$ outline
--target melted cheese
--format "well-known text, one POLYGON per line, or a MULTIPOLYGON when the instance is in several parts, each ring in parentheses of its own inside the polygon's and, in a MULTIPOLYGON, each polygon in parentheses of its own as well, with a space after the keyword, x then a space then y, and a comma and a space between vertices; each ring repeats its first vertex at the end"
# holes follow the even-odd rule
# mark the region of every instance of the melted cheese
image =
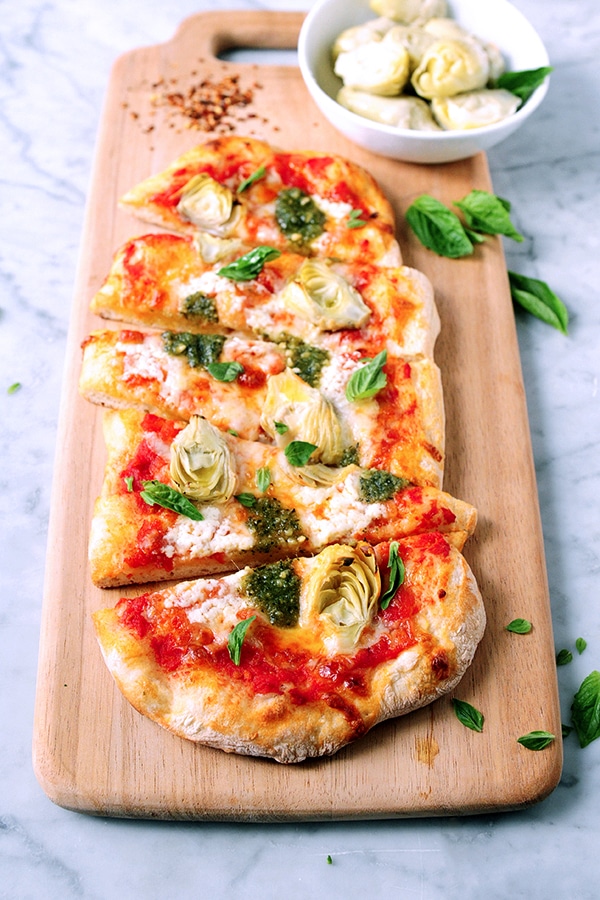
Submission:
POLYGON ((252 548, 255 540, 254 535, 240 519, 236 517, 232 505, 224 507, 203 506, 201 510, 204 520, 196 521, 180 515, 164 537, 162 551, 168 558, 190 559, 207 557, 214 554, 231 553, 252 548))

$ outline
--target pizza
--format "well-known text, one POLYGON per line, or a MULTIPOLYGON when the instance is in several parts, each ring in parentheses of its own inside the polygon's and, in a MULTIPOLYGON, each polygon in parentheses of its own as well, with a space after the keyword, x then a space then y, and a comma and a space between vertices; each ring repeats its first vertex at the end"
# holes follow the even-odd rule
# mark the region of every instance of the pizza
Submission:
POLYGON ((91 310, 102 317, 148 327, 196 333, 210 333, 225 329, 265 338, 289 335, 320 347, 362 350, 365 354, 385 348, 397 355, 431 355, 439 332, 439 319, 430 282, 422 273, 410 267, 384 268, 365 260, 349 262, 311 258, 285 252, 257 264, 255 272, 243 273, 244 262, 248 257, 237 252, 217 262, 205 260, 198 237, 159 233, 130 238, 115 254, 109 274, 91 302, 91 310))
POLYGON ((397 266, 401 261, 400 249, 394 235, 394 215, 390 204, 373 178, 361 166, 335 155, 308 151, 282 152, 259 140, 232 135, 217 138, 188 150, 163 171, 149 177, 129 190, 121 199, 121 206, 144 220, 172 231, 190 234, 202 232, 207 248, 212 246, 213 254, 228 253, 231 248, 267 246, 323 258, 368 259, 382 265, 397 266))
POLYGON ((386 385, 374 396, 349 401, 348 385, 371 359, 353 350, 330 351, 293 340, 278 344, 230 335, 132 331, 128 330, 93 332, 85 342, 79 390, 90 401, 110 407, 135 407, 170 417, 188 419, 193 415, 202 415, 219 428, 250 440, 268 439, 281 444, 296 439, 316 444, 326 465, 350 459, 364 466, 382 468, 418 484, 441 486, 444 452, 444 412, 439 369, 428 356, 408 359, 388 356, 381 370, 386 385), (277 422, 286 429, 283 435, 278 432, 277 422))
POLYGON ((426 533, 391 542, 330 545, 316 556, 275 562, 216 578, 199 579, 120 601, 114 607, 95 612, 94 621, 104 658, 121 691, 136 709, 176 735, 230 752, 269 757, 286 764, 333 753, 386 719, 408 713, 452 689, 464 674, 483 632, 485 617, 477 586, 462 556, 440 533, 426 533), (404 562, 404 580, 387 605, 385 601, 395 551, 404 562))
POLYGON ((374 543, 427 532, 442 532, 460 550, 475 527, 476 512, 472 506, 432 487, 420 487, 381 469, 362 468, 354 464, 337 467, 317 463, 295 466, 277 446, 243 439, 214 427, 205 419, 196 416, 187 424, 128 409, 106 411, 103 426, 109 456, 102 491, 95 508, 90 537, 90 563, 93 582, 102 587, 208 575, 297 555, 312 555, 333 543, 353 543, 364 540, 374 543))
POLYGON ((285 152, 258 140, 229 135, 205 142, 131 188, 121 199, 121 208, 160 230, 131 237, 115 253, 109 270, 91 301, 92 312, 114 325, 93 331, 83 343, 79 392, 102 410, 107 465, 90 526, 89 559, 92 582, 107 594, 127 586, 128 597, 102 604, 93 617, 102 655, 124 697, 144 715, 180 737, 223 750, 291 762, 334 753, 384 720, 410 712, 452 690, 469 666, 486 624, 483 600, 462 551, 477 522, 475 507, 443 491, 445 429, 441 375, 432 355, 440 326, 431 285, 422 273, 402 265, 391 206, 373 178, 360 166, 334 155, 304 151, 285 152))

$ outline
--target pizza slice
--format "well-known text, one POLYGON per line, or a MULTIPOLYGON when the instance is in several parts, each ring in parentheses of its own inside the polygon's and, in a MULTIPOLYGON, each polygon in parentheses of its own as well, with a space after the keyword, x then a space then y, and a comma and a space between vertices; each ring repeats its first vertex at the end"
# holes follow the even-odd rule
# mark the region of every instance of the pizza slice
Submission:
POLYGON ((121 206, 147 221, 172 231, 191 234, 202 233, 215 253, 228 253, 231 246, 248 248, 265 245, 310 256, 333 257, 347 260, 360 259, 389 267, 401 264, 400 250, 394 235, 394 215, 390 204, 371 175, 355 163, 335 155, 308 151, 282 152, 259 140, 231 135, 220 137, 190 149, 170 164, 165 170, 146 179, 129 190, 121 199, 121 206))
POLYGON ((303 457, 297 455, 299 441, 288 445, 286 451, 221 432, 200 416, 186 424, 131 410, 105 412, 104 432, 108 455, 102 491, 95 505, 89 548, 92 580, 102 587, 205 575, 291 556, 313 554, 331 543, 367 540, 374 543, 408 534, 436 531, 444 533, 460 549, 475 527, 476 511, 472 506, 432 487, 418 487, 384 470, 310 462, 310 444, 302 444, 303 457))
POLYGON ((485 628, 485 611, 473 576, 461 554, 441 534, 429 533, 378 544, 332 545, 315 557, 278 561, 218 578, 200 579, 122 600, 114 608, 102 609, 92 616, 104 659, 123 695, 141 713, 178 736, 226 751, 269 757, 285 764, 330 754, 369 731, 377 723, 424 706, 454 688, 470 663, 485 628))
POLYGON ((376 345, 398 355, 431 354, 440 326, 430 283, 422 273, 407 267, 385 269, 363 261, 345 262, 304 257, 286 252, 277 256, 233 254, 227 261, 206 259, 197 237, 161 233, 143 235, 127 241, 115 254, 110 272, 91 302, 92 311, 103 317, 145 326, 197 333, 208 333, 226 329, 262 336, 288 334, 318 345, 343 344, 366 352, 376 345))
POLYGON ((93 333, 84 344, 79 390, 90 401, 111 407, 136 407, 173 418, 186 419, 200 414, 220 429, 235 431, 241 438, 271 440, 282 446, 296 439, 319 446, 321 459, 327 464, 355 462, 363 466, 385 469, 416 484, 441 486, 443 470, 444 418, 440 373, 434 362, 426 357, 408 360, 383 353, 367 358, 360 351, 335 348, 335 352, 283 335, 280 344, 215 334, 158 333, 124 330, 93 333))

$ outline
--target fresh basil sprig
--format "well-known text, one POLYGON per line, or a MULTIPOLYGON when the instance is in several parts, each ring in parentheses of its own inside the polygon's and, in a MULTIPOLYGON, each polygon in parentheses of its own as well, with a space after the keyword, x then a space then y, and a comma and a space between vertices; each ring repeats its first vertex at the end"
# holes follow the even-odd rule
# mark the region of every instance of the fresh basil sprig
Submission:
POLYGON ((510 632, 518 634, 526 634, 531 632, 533 625, 527 620, 522 618, 518 618, 513 620, 505 626, 505 629, 510 632))
POLYGON ((255 495, 245 492, 235 495, 235 499, 242 504, 245 508, 252 508, 257 504, 257 499, 255 495))
POLYGON ((533 751, 539 751, 544 749, 552 743, 555 739, 555 735, 549 732, 542 730, 535 730, 518 738, 516 741, 526 748, 533 751))
MULTIPOLYGON (((479 190, 473 190, 461 200, 454 203, 463 213, 467 226, 475 232, 493 235, 497 234, 506 236, 518 242, 523 242, 523 237, 515 228, 510 219, 511 203, 487 191, 479 190)), ((469 230, 469 237, 473 239, 473 234, 469 230)))
POLYGON ((398 552, 398 541, 391 541, 389 548, 388 566, 389 570, 389 580, 387 589, 380 598, 380 607, 385 610, 387 608, 405 579, 405 566, 398 552))
POLYGON ((240 665, 242 646, 248 629, 252 623, 257 617, 254 615, 239 622, 231 632, 228 638, 228 651, 231 659, 235 665, 240 665))
POLYGON ((296 467, 301 467, 307 464, 313 452, 317 449, 317 445, 308 442, 296 440, 288 444, 284 451, 286 457, 289 463, 296 467))
POLYGON ((508 271, 512 299, 530 313, 546 323, 551 325, 567 336, 568 330, 568 311, 563 303, 545 282, 508 271))
POLYGON ((261 493, 265 493, 267 490, 271 482, 271 472, 269 467, 262 467, 257 470, 256 477, 256 483, 258 488, 261 493))
POLYGON ((352 374, 347 384, 345 393, 348 400, 352 402, 373 397, 387 385, 387 374, 382 370, 387 360, 387 351, 384 350, 355 370, 352 374))
POLYGON ((406 212, 407 222, 423 245, 441 256, 449 258, 458 258, 473 254, 473 245, 457 215, 437 199, 427 194, 423 194, 414 201, 406 212))
POLYGON ((524 70, 513 72, 504 72, 497 80, 496 87, 505 89, 519 97, 523 105, 534 92, 544 81, 547 76, 553 71, 553 67, 541 67, 531 70, 524 70))
POLYGON ((201 521, 204 517, 191 501, 178 491, 159 481, 155 480, 148 480, 143 482, 143 489, 140 493, 141 498, 149 505, 157 505, 171 510, 196 521, 201 521))
POLYGON ((452 703, 457 719, 466 727, 480 733, 483 731, 484 717, 482 713, 466 701, 462 701, 453 697, 452 703))
POLYGON ((274 421, 274 426, 277 433, 281 435, 285 434, 289 430, 289 426, 282 422, 278 421, 274 421))
POLYGON ((574 697, 571 709, 571 719, 576 731, 582 748, 600 737, 600 672, 596 670, 585 678, 574 697))
POLYGON ((264 165, 257 169, 249 176, 241 182, 237 189, 237 193, 240 194, 246 190, 250 186, 257 181, 262 179, 266 174, 266 169, 264 165))
POLYGON ((250 251, 230 264, 220 269, 217 274, 236 281, 249 281, 255 279, 261 272, 266 262, 277 258, 281 255, 281 251, 269 246, 263 245, 255 248, 250 251))
POLYGON ((576 640, 575 644, 578 654, 581 655, 587 647, 587 643, 584 638, 579 637, 576 640))
POLYGON ((363 211, 359 208, 355 208, 350 211, 349 217, 347 222, 347 226, 349 229, 353 229, 362 227, 366 224, 366 220, 362 219, 363 211))
POLYGON ((567 649, 561 649, 556 656, 556 665, 561 666, 569 664, 573 660, 573 656, 572 652, 567 649))
POLYGON ((240 363, 236 361, 218 362, 209 363, 206 368, 210 375, 216 380, 220 382, 232 382, 236 379, 238 375, 244 372, 244 366, 240 363))

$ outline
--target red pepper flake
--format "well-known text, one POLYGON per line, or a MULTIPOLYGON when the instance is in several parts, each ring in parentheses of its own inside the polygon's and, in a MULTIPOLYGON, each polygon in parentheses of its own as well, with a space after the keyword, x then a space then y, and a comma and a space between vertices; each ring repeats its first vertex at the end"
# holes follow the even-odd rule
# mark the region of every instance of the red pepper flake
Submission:
MULTIPOLYGON (((254 89, 241 87, 239 75, 228 75, 216 82, 211 77, 207 77, 185 89, 166 89, 166 85, 156 82, 153 87, 163 87, 163 92, 155 95, 154 102, 169 106, 188 120, 187 127, 209 132, 230 132, 234 130, 232 116, 235 111, 251 104, 254 96, 254 89)), ((255 83, 254 88, 261 86, 255 83)))

